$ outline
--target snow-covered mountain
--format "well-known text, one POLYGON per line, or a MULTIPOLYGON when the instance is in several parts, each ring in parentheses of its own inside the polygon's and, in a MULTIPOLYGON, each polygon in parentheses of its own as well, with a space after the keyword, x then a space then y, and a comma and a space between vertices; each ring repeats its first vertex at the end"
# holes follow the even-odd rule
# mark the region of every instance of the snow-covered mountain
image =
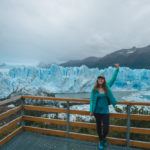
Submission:
MULTIPOLYGON (((28 66, 28 67, 24 66, 16 67, 12 68, 6 72, 7 71, 0 71, 0 98, 4 98, 8 96, 13 93, 28 94, 36 94, 41 91, 45 91, 49 93, 56 92, 56 93, 67 92, 90 92, 98 75, 102 73, 106 76, 106 79, 110 79, 115 69, 114 67, 110 67, 100 70, 97 68, 89 69, 89 68, 85 66, 77 67, 65 67, 59 66, 55 64, 52 64, 49 68, 45 68, 35 67, 28 66)), ((133 70, 129 68, 123 67, 121 67, 116 81, 112 88, 114 89, 112 90, 135 90, 148 89, 150 84, 150 70, 144 69, 135 69, 133 70)))
POLYGON ((129 49, 124 49, 118 50, 109 54, 108 54, 103 57, 98 57, 100 56, 94 57, 90 57, 80 60, 76 60, 68 61, 59 65, 66 67, 71 67, 85 65, 89 67, 89 68, 93 68, 98 67, 96 68, 102 69, 107 67, 113 64, 118 63, 122 66, 125 67, 129 67, 133 69, 141 69, 145 68, 146 69, 150 69, 150 45, 147 45, 149 46, 139 48, 133 47, 129 49))

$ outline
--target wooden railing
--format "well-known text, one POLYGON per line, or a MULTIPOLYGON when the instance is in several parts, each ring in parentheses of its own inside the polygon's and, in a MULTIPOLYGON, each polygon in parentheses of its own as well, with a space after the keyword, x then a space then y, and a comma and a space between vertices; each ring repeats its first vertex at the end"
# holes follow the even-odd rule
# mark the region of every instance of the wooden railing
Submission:
MULTIPOLYGON (((35 96, 20 96, 22 97, 18 97, 0 102, 0 106, 8 104, 18 100, 23 102, 18 106, 0 114, 0 121, 11 116, 12 115, 20 111, 21 111, 21 115, 18 117, 0 127, 0 135, 4 134, 4 133, 8 132, 9 133, 0 140, 0 145, 2 145, 8 141, 17 134, 22 131, 29 131, 47 134, 50 135, 60 136, 77 139, 96 142, 98 141, 98 136, 89 134, 77 133, 71 131, 70 128, 73 127, 79 128, 96 129, 96 127, 95 123, 80 122, 76 121, 77 122, 71 122, 70 119, 70 115, 73 114, 84 115, 88 116, 90 115, 89 111, 74 110, 70 110, 70 104, 72 103, 76 103, 89 104, 89 100, 82 99, 64 98, 47 97, 35 96), (30 99, 34 100, 49 101, 60 101, 66 103, 66 107, 64 108, 57 108, 46 106, 42 106, 32 105, 24 103, 25 99, 27 101, 30 99), (33 112, 35 111, 47 113, 66 113, 66 120, 58 119, 50 119, 42 117, 36 116, 26 115, 26 111, 33 112), (27 122, 42 123, 42 124, 51 125, 57 125, 66 127, 66 130, 57 130, 45 128, 38 127, 34 126, 30 126, 26 124, 27 122)), ((131 113, 131 107, 134 106, 150 106, 150 102, 132 102, 122 101, 124 102, 119 102, 118 105, 123 105, 127 106, 127 113, 111 113, 109 118, 126 119, 126 125, 124 126, 114 125, 110 125, 110 131, 124 133, 126 134, 126 138, 124 138, 108 137, 109 142, 112 144, 124 145, 128 147, 135 147, 149 149, 150 147, 150 143, 149 141, 145 141, 131 140, 130 135, 133 133, 146 135, 150 135, 150 128, 132 127, 131 126, 131 121, 136 120, 141 121, 145 121, 149 122, 150 120, 150 115, 132 114, 131 113)))

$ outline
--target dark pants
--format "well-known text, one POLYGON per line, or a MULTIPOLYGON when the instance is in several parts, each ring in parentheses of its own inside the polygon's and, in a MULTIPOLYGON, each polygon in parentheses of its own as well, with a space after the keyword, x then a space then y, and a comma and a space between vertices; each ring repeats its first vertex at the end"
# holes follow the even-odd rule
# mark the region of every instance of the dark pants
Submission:
POLYGON ((109 130, 109 114, 102 114, 94 113, 94 114, 96 121, 96 127, 99 138, 100 141, 104 139, 105 139, 108 134, 109 130))

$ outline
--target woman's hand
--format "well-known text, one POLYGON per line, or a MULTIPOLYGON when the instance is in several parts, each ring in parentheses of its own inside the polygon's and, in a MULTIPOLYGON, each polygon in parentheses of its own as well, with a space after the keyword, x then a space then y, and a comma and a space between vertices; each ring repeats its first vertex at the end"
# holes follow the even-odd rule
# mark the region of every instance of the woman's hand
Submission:
POLYGON ((121 66, 118 64, 114 64, 115 67, 118 68, 121 66))
POLYGON ((93 116, 93 113, 91 111, 90 116, 93 116))

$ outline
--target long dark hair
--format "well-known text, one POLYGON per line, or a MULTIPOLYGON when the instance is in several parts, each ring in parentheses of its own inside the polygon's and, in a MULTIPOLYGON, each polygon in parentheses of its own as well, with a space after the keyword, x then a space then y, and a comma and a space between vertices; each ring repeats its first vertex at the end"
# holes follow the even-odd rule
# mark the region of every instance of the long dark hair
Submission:
POLYGON ((97 89, 101 86, 100 85, 98 82, 99 77, 100 78, 104 79, 104 84, 103 82, 102 87, 106 93, 107 91, 106 81, 104 76, 98 76, 96 82, 94 86, 94 90, 99 90, 97 89))

